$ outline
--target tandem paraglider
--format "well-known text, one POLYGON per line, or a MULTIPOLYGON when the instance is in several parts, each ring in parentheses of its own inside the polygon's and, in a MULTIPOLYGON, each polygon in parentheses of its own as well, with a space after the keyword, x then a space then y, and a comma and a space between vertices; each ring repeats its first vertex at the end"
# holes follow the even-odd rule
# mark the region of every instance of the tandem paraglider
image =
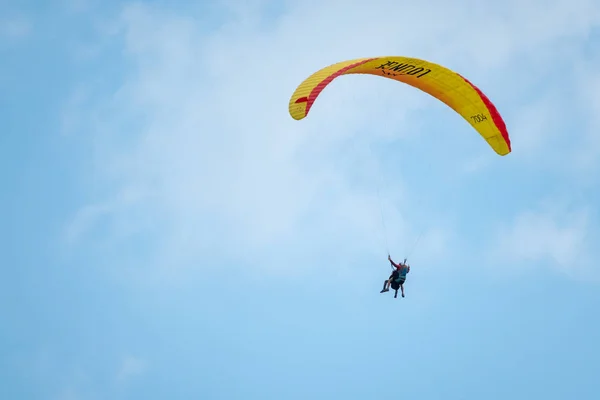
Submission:
MULTIPOLYGON (((447 105, 466 120, 487 143, 495 153, 501 156, 508 155, 512 151, 510 138, 504 121, 495 106, 485 94, 465 77, 443 66, 420 59, 400 56, 385 56, 347 60, 325 67, 306 78, 295 90, 289 101, 289 114, 296 120, 301 120, 306 117, 322 91, 335 79, 341 76, 355 74, 365 74, 379 76, 404 83, 421 90, 447 105)), ((395 298, 400 289, 404 298, 404 283, 410 268, 405 259, 403 263, 397 264, 390 258, 388 250, 388 258, 394 271, 384 283, 382 293, 389 291, 390 287, 395 290, 395 298)), ((384 219, 382 211, 382 224, 384 219)))
POLYGON ((383 288, 380 293, 383 293, 389 291, 390 287, 395 290, 394 298, 397 298, 398 290, 401 289, 401 294, 403 298, 405 297, 404 288, 404 284, 406 280, 407 275, 410 271, 410 265, 407 264, 407 258, 402 263, 398 264, 392 260, 390 255, 388 255, 388 260, 392 266, 393 272, 389 277, 384 283, 383 288))

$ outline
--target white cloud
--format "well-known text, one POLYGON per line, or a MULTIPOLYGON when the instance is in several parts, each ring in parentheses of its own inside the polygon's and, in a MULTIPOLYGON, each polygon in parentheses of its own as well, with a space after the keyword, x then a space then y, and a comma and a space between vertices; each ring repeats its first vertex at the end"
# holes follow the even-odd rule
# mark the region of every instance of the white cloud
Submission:
POLYGON ((61 114, 61 131, 64 135, 68 135, 86 128, 85 111, 89 105, 85 103, 91 95, 88 88, 80 86, 74 89, 73 89, 69 97, 63 106, 61 114))
MULTIPOLYGON (((64 238, 66 242, 72 245, 76 244, 98 223, 103 220, 105 221, 115 217, 115 214, 125 212, 129 214, 131 218, 135 218, 135 208, 138 203, 146 194, 130 186, 113 195, 115 196, 111 199, 106 201, 89 204, 79 209, 72 219, 67 225, 64 234, 64 238)), ((144 228, 138 219, 135 227, 127 223, 127 219, 118 219, 113 222, 112 229, 117 228, 121 238, 128 236, 135 233, 135 231, 144 228)))
MULTIPOLYGON (((289 2, 287 12, 273 23, 263 26, 257 4, 228 3, 234 17, 208 38, 190 16, 139 5, 126 7, 121 17, 127 60, 132 67, 115 97, 94 110, 97 177, 117 194, 132 187, 140 196, 126 206, 99 208, 135 232, 135 226, 154 218, 150 225, 161 234, 161 245, 154 249, 158 264, 177 265, 212 252, 263 260, 273 254, 283 258, 293 255, 307 263, 343 248, 347 256, 380 251, 378 209, 372 182, 381 177, 381 166, 353 146, 353 141, 392 141, 416 131, 413 111, 429 107, 439 112, 442 106, 416 90, 372 77, 341 78, 324 92, 307 119, 297 123, 287 115, 287 102, 295 86, 312 71, 337 60, 368 55, 405 54, 432 59, 461 71, 489 93, 512 93, 506 86, 520 87, 519 94, 552 74, 552 60, 572 50, 553 45, 556 41, 581 39, 599 19, 595 1, 581 0, 578 8, 570 1, 539 1, 516 7, 484 4, 473 1, 459 8, 443 1, 405 5, 389 0, 360 3, 308 1, 303 3, 289 2)), ((403 221, 399 212, 392 209, 412 192, 394 177, 386 195, 389 224, 395 227, 392 243, 408 243, 415 238, 424 221, 403 221)), ((517 124, 531 131, 544 131, 552 108, 544 101, 534 102, 528 120, 517 124)), ((100 213, 95 205, 71 227, 71 238, 84 233, 100 213)), ((435 226, 429 236, 443 253, 448 234, 435 226)), ((564 243, 552 251, 561 258, 571 251, 569 234, 559 232, 564 243)), ((522 127, 514 142, 534 146, 539 142, 540 132, 527 138, 522 127)), ((475 156, 471 168, 488 164, 475 156)), ((527 234, 524 221, 516 232, 527 234)), ((412 217, 412 210, 404 208, 403 213, 412 217)))
POLYGON ((147 370, 148 366, 147 362, 139 358, 131 356, 128 356, 123 359, 117 374, 117 380, 122 381, 128 380, 133 377, 141 375, 147 370))
POLYGON ((596 251, 593 245, 593 239, 596 234, 594 216, 591 210, 582 208, 573 210, 567 209, 564 205, 554 204, 546 202, 536 209, 520 212, 508 226, 503 226, 497 233, 497 239, 491 253, 490 264, 495 266, 502 265, 502 272, 507 273, 522 268, 529 269, 539 267, 539 265, 551 266, 568 276, 577 277, 590 274, 596 275, 593 264, 589 264, 596 251))
MULTIPOLYGON (((600 158, 600 135, 598 135, 600 128, 600 74, 598 71, 598 64, 600 64, 600 57, 595 55, 592 62, 580 62, 576 70, 578 79, 577 78, 576 87, 582 95, 577 104, 580 108, 580 111, 572 116, 571 134, 581 131, 584 136, 584 140, 575 146, 573 167, 574 166, 578 172, 588 172, 594 169, 598 169, 600 158)), ((598 181, 597 174, 591 174, 587 177, 592 180, 597 184, 598 181)))
POLYGON ((66 388, 57 396, 57 400, 82 400, 85 398, 79 394, 78 391, 73 388, 66 388))
POLYGON ((80 13, 88 11, 96 6, 98 2, 95 0, 62 0, 63 6, 68 12, 73 13, 80 13))
POLYGON ((17 16, 10 18, 5 18, 0 20, 0 36, 4 36, 10 38, 21 38, 26 36, 30 34, 32 30, 32 24, 30 20, 23 17, 18 17, 17 16))
POLYGON ((562 117, 560 113, 566 104, 561 104, 554 100, 554 96, 544 93, 544 97, 536 98, 533 102, 522 107, 513 122, 511 132, 515 138, 512 145, 518 149, 517 155, 522 159, 531 159, 531 153, 537 150, 546 149, 556 142, 559 132, 557 132, 557 125, 560 121, 562 117))

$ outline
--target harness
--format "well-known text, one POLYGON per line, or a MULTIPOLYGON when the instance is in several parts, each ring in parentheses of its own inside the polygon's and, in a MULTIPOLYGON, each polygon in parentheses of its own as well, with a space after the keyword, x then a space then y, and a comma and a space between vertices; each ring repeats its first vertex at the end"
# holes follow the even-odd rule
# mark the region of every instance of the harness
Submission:
POLYGON ((402 281, 406 280, 406 278, 408 271, 408 267, 406 264, 407 259, 405 258, 402 264, 400 269, 398 269, 392 265, 391 268, 393 269, 392 278, 393 276, 393 281, 399 283, 402 281))

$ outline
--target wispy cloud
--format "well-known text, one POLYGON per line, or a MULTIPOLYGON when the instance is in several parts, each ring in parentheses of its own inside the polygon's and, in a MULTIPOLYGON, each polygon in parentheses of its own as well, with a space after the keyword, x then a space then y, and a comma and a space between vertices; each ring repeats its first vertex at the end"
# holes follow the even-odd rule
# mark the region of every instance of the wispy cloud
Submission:
POLYGON ((81 132, 82 128, 84 131, 88 127, 85 119, 82 127, 82 121, 81 121, 85 116, 89 106, 86 102, 90 95, 87 88, 80 86, 80 87, 73 89, 69 97, 63 106, 61 117, 61 131, 64 135, 68 135, 74 132, 81 132))
POLYGON ((79 13, 87 11, 94 7, 98 5, 98 0, 62 0, 63 6, 66 10, 72 13, 79 13))
POLYGON ((0 17, 0 37, 13 38, 13 39, 20 38, 27 36, 32 32, 33 26, 32 22, 27 18, 19 16, 16 16, 12 18, 0 17))
MULTIPOLYGON (((575 144, 574 151, 573 164, 577 172, 595 170, 600 166, 600 127, 600 97, 598 94, 600 90, 600 72, 598 72, 598 64, 600 64, 600 58, 595 53, 589 62, 580 62, 576 71, 577 77, 575 89, 581 94, 577 104, 581 108, 579 112, 573 114, 569 126, 571 134, 580 131, 584 137, 582 141, 575 144)), ((600 182, 595 173, 588 177, 596 182, 600 182)))
POLYGON ((592 209, 580 208, 568 208, 562 204, 551 202, 545 202, 536 208, 522 211, 508 224, 498 230, 491 256, 490 265, 503 265, 502 270, 506 272, 519 268, 529 269, 541 265, 551 266, 568 276, 579 277, 593 275, 600 278, 599 272, 590 262, 597 254, 597 250, 593 244, 598 232, 596 219, 592 209))
MULTIPOLYGON (((266 259, 276 249, 281 256, 321 257, 332 249, 344 248, 348 257, 381 250, 375 238, 380 231, 373 183, 385 173, 382 154, 366 155, 351 144, 363 137, 389 144, 420 129, 415 111, 430 109, 440 110, 440 105, 415 90, 374 78, 340 79, 322 94, 310 117, 299 123, 287 116, 287 101, 296 84, 315 69, 344 58, 396 53, 429 58, 458 69, 498 99, 500 109, 510 116, 509 128, 514 128, 515 162, 528 162, 528 151, 549 142, 548 134, 557 112, 569 100, 532 98, 512 106, 513 96, 535 93, 538 85, 552 86, 557 94, 563 82, 553 79, 557 61, 572 54, 572 47, 555 45, 584 37, 599 18, 593 1, 584 1, 575 9, 568 1, 535 2, 521 7, 472 5, 468 16, 445 2, 405 6, 384 0, 366 5, 344 3, 344 14, 339 13, 339 2, 304 2, 301 7, 290 3, 276 23, 261 27, 261 3, 252 3, 207 38, 191 16, 177 15, 152 6, 126 6, 120 18, 127 62, 131 67, 114 98, 96 108, 97 171, 108 187, 117 188, 113 194, 132 187, 145 194, 127 206, 111 212, 128 227, 145 219, 131 212, 143 206, 155 220, 155 233, 162 238, 154 249, 157 262, 172 265, 211 253, 266 259), (398 32, 420 32, 410 41, 398 32), (364 21, 378 21, 367 28, 364 21), (332 20, 336 20, 336 30, 330 29, 332 20)), ((424 221, 402 220, 401 215, 427 215, 397 201, 412 193, 396 175, 385 193, 391 205, 386 216, 395 228, 392 243, 411 243, 424 221), (393 209, 401 205, 402 213, 393 209)), ((472 172, 490 164, 483 155, 483 145, 469 154, 472 161, 459 167, 472 172)), ((430 225, 439 239, 454 228, 430 225)), ((433 154, 445 150, 432 140, 428 149, 433 154)), ((535 234, 519 222, 519 235, 535 234)), ((563 257, 570 249, 555 250, 556 256, 563 257)), ((466 129, 457 118, 456 129, 466 129)), ((78 225, 93 228, 92 222, 78 225)))
POLYGON ((122 382, 134 377, 142 375, 146 371, 148 367, 147 362, 139 358, 132 356, 127 356, 123 359, 117 374, 117 380, 122 382))
POLYGON ((59 400, 83 400, 86 398, 83 396, 81 396, 77 390, 73 388, 66 388, 58 395, 56 399, 59 400))

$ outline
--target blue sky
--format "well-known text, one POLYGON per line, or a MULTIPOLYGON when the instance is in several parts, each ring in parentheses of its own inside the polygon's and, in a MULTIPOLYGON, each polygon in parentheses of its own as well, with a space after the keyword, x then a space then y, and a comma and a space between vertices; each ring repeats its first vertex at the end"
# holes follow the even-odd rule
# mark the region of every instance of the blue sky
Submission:
POLYGON ((594 0, 466 1, 455 7, 443 1, 303 1, 123 2, 67 0, 51 2, 0 2, 0 133, 1 165, 0 394, 2 399, 364 399, 394 396, 423 399, 598 399, 600 276, 598 267, 600 155, 600 7, 594 0), (377 55, 410 55, 443 64, 470 78, 496 103, 510 131, 514 153, 499 158, 456 112, 417 90, 376 77, 346 77, 336 80, 319 98, 307 119, 297 122, 287 114, 288 100, 297 84, 313 71, 340 60, 377 55), (388 272, 387 247, 397 261, 410 254, 411 267, 404 300, 378 293, 388 272))

